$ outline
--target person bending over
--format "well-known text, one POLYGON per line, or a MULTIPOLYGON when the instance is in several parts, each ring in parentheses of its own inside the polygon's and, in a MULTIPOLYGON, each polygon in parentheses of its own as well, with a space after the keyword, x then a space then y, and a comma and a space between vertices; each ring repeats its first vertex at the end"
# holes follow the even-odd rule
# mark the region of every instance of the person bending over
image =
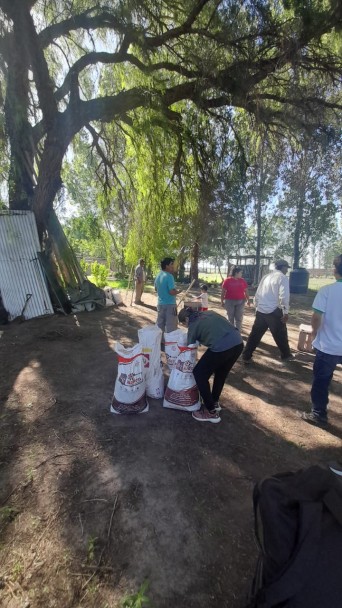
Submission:
POLYGON ((218 423, 222 420, 219 415, 221 408, 219 401, 226 378, 242 351, 243 343, 240 333, 229 321, 219 314, 212 311, 198 312, 189 307, 180 311, 178 317, 180 322, 188 326, 187 344, 192 344, 197 341, 202 345, 209 347, 195 366, 193 372, 203 403, 201 410, 193 412, 192 416, 196 421, 203 422, 218 423), (209 379, 213 376, 212 388, 210 388, 209 379))

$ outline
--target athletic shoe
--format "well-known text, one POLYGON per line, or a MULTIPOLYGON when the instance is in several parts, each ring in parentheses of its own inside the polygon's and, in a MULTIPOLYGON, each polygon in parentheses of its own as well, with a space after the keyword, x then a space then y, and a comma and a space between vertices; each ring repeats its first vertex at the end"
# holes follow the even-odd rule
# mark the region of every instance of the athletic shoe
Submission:
POLYGON ((218 401, 214 403, 214 409, 218 414, 222 409, 222 407, 219 401, 218 401))
POLYGON ((316 415, 312 412, 305 412, 301 414, 301 418, 305 421, 311 424, 318 426, 323 427, 327 426, 328 422, 328 420, 324 418, 320 417, 316 415))
POLYGON ((216 411, 210 411, 206 409, 208 408, 203 408, 200 410, 192 413, 192 416, 196 421, 201 422, 219 423, 221 419, 219 415, 216 411))

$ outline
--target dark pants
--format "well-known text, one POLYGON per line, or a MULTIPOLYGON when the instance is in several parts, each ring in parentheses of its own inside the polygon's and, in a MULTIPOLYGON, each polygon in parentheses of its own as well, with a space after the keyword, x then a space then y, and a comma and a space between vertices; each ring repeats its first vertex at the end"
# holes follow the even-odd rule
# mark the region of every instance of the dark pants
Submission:
POLYGON ((201 396, 204 404, 210 412, 213 410, 220 397, 226 378, 234 364, 242 352, 243 344, 240 344, 232 348, 221 352, 214 352, 209 349, 206 351, 194 368, 193 373, 201 396), (214 375, 212 390, 210 388, 209 379, 213 373, 214 375))
POLYGON ((251 359, 253 353, 259 344, 267 329, 270 330, 273 338, 280 351, 282 360, 288 358, 291 354, 288 341, 288 337, 286 324, 282 321, 283 314, 281 309, 278 308, 272 312, 267 314, 257 311, 254 323, 243 353, 243 359, 247 360, 251 359))
POLYGON ((322 419, 327 419, 327 407, 329 400, 329 386, 333 376, 333 374, 337 365, 342 363, 342 356, 327 354, 321 351, 317 350, 313 368, 313 381, 311 391, 312 413, 322 419))

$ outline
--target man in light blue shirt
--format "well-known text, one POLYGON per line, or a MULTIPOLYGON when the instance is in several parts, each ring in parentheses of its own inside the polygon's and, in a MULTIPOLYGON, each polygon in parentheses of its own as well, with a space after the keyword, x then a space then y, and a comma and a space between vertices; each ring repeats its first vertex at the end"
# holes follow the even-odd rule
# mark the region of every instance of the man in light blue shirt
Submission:
POLYGON ((158 309, 157 323, 158 327, 164 332, 168 333, 177 329, 178 323, 176 300, 176 296, 181 290, 176 290, 173 272, 174 274, 174 258, 166 257, 161 262, 161 270, 155 280, 155 289, 158 295, 158 302, 157 311, 158 309))

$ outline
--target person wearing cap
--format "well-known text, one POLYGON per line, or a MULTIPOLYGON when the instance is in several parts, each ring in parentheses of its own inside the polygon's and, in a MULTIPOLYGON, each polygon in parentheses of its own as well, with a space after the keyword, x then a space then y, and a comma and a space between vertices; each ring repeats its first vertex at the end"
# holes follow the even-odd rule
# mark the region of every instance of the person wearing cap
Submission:
POLYGON ((243 342, 240 332, 223 316, 213 311, 200 312, 189 307, 180 311, 178 317, 180 322, 186 324, 188 328, 187 343, 192 344, 197 341, 201 344, 208 347, 206 351, 195 366, 193 372, 200 395, 204 406, 198 411, 192 413, 193 418, 199 422, 219 423, 221 419, 219 413, 222 409, 219 401, 227 376, 243 350, 243 342), (209 379, 213 375, 212 389, 210 388, 209 379))
POLYGON ((161 270, 155 280, 155 289, 158 295, 158 300, 157 309, 158 313, 157 318, 157 325, 162 331, 168 333, 177 329, 178 323, 176 299, 176 295, 182 290, 177 290, 175 286, 174 275, 174 259, 170 257, 166 257, 161 262, 161 270))
POLYGON ((135 304, 142 304, 141 298, 144 290, 145 280, 146 282, 145 262, 143 258, 140 258, 138 264, 135 269, 134 277, 135 283, 135 304))
POLYGON ((242 359, 246 364, 250 362, 254 351, 259 344, 266 331, 269 329, 275 342, 279 349, 282 361, 286 362, 294 358, 290 351, 286 324, 288 320, 290 291, 289 293, 289 281, 286 276, 289 266, 288 262, 283 259, 275 260, 275 270, 266 275, 262 278, 258 287, 254 298, 256 311, 255 320, 242 355, 242 359))
POLYGON ((336 366, 342 363, 342 253, 333 260, 336 282, 321 288, 316 295, 312 305, 313 311, 311 322, 312 328, 313 345, 316 350, 316 354, 313 369, 313 379, 311 391, 311 412, 303 412, 302 417, 305 421, 318 426, 326 426, 328 419, 327 407, 329 402, 329 388, 336 366))

